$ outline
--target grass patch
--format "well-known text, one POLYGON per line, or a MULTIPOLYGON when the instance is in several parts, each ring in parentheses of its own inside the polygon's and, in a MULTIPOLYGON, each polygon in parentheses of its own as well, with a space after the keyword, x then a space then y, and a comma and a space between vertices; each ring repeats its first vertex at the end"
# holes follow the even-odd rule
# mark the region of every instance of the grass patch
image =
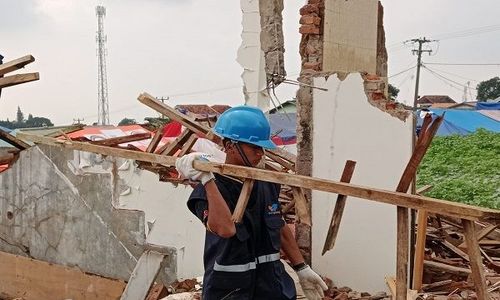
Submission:
POLYGON ((480 129, 474 133, 464 136, 455 135, 442 137, 435 137, 420 166, 417 175, 417 186, 421 187, 428 184, 434 186, 426 195, 431 197, 489 208, 500 209, 500 133, 495 133, 480 129))

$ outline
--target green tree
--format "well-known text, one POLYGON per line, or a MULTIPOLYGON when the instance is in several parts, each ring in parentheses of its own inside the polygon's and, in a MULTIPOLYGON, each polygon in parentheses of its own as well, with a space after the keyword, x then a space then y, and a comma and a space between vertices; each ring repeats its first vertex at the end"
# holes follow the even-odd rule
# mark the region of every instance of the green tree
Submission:
POLYGON ((137 124, 136 120, 134 119, 125 118, 121 120, 118 124, 118 126, 129 125, 137 124))
POLYGON ((170 122, 170 119, 166 117, 147 117, 143 119, 149 123, 147 124, 153 128, 153 129, 157 129, 170 122))
POLYGON ((29 116, 31 116, 31 120, 28 116, 28 119, 25 123, 25 127, 45 127, 54 126, 50 119, 43 117, 34 117, 30 114, 29 116))
POLYGON ((480 82, 477 86, 477 99, 480 101, 485 101, 489 99, 495 99, 499 97, 500 97, 500 78, 498 77, 494 77, 490 79, 485 81, 480 82))
POLYGON ((18 106, 17 110, 16 119, 16 123, 21 124, 24 122, 24 115, 21 110, 19 106, 18 106))
POLYGON ((391 100, 395 100, 397 98, 398 94, 400 91, 400 90, 391 84, 389 84, 388 89, 389 97, 391 100))

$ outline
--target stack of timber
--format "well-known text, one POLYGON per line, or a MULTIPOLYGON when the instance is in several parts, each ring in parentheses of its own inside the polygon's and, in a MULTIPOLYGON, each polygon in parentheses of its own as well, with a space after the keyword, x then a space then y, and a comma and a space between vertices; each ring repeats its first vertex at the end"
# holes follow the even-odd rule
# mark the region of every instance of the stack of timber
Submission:
MULTIPOLYGON (((427 222, 427 231, 425 245, 423 283, 419 291, 424 299, 478 299, 475 290, 475 286, 471 278, 470 259, 467 253, 467 243, 464 233, 464 229, 459 219, 445 216, 429 215, 427 222)), ((485 268, 485 274, 487 290, 491 299, 500 299, 500 231, 497 224, 492 224, 485 222, 474 222, 482 258, 482 263, 485 268)))

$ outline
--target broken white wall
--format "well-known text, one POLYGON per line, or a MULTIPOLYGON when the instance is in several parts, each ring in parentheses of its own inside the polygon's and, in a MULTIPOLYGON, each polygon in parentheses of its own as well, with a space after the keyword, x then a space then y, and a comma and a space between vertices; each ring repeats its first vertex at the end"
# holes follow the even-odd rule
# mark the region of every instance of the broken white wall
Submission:
POLYGON ((264 52, 261 47, 261 21, 259 0, 241 0, 242 18, 242 43, 238 50, 237 56, 237 60, 243 68, 242 78, 244 85, 243 90, 245 98, 245 104, 259 107, 266 111, 269 107, 270 99, 266 89, 266 77, 264 52))
POLYGON ((326 0, 324 12, 324 29, 323 40, 324 44, 323 53, 323 71, 337 71, 342 72, 363 71, 376 75, 377 67, 378 11, 378 0, 362 1, 326 0))
POLYGON ((158 175, 138 169, 131 163, 129 167, 119 172, 119 176, 122 181, 122 185, 127 186, 129 189, 119 197, 118 207, 125 209, 135 209, 144 211, 147 222, 154 222, 154 228, 147 240, 152 244, 168 246, 177 250, 177 275, 180 279, 197 277, 203 275, 203 254, 205 234, 205 229, 201 222, 188 210, 186 203, 192 190, 190 186, 178 185, 177 187, 170 183, 158 181, 158 175))
MULTIPOLYGON (((395 190, 401 175, 411 154, 411 121, 404 122, 370 104, 364 91, 363 80, 359 73, 348 74, 346 80, 340 81, 335 74, 326 79, 322 77, 314 78, 314 86, 328 88, 327 92, 314 90, 313 116, 314 122, 312 176, 339 181, 346 160, 353 160, 357 162, 351 183, 390 190, 395 190)), ((334 248, 323 256, 321 254, 335 204, 337 195, 313 191, 312 196, 312 260, 314 269, 320 273, 331 278, 337 285, 350 287, 354 289, 374 292, 386 289, 384 276, 395 274, 396 260, 396 207, 366 200, 348 197, 339 233, 334 248)))

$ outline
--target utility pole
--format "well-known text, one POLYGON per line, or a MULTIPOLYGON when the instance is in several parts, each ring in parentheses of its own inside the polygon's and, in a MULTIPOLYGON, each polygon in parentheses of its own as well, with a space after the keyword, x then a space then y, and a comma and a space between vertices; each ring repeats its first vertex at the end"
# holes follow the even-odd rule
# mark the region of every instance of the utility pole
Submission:
POLYGON ((413 106, 414 112, 416 109, 418 97, 419 84, 420 72, 420 68, 422 64, 421 61, 421 57, 422 53, 426 52, 430 54, 433 50, 424 50, 422 49, 422 45, 426 43, 433 42, 433 40, 429 40, 424 37, 424 38, 415 39, 409 40, 414 43, 418 43, 418 50, 412 50, 412 54, 417 54, 417 66, 416 79, 415 90, 413 106))
MULTIPOLYGON (((169 96, 166 97, 166 98, 162 96, 163 97, 158 98, 160 97, 157 97, 155 98, 163 103, 166 103, 164 102, 169 100, 169 96)), ((161 114, 161 118, 165 118, 165 115, 163 114, 161 114)))

